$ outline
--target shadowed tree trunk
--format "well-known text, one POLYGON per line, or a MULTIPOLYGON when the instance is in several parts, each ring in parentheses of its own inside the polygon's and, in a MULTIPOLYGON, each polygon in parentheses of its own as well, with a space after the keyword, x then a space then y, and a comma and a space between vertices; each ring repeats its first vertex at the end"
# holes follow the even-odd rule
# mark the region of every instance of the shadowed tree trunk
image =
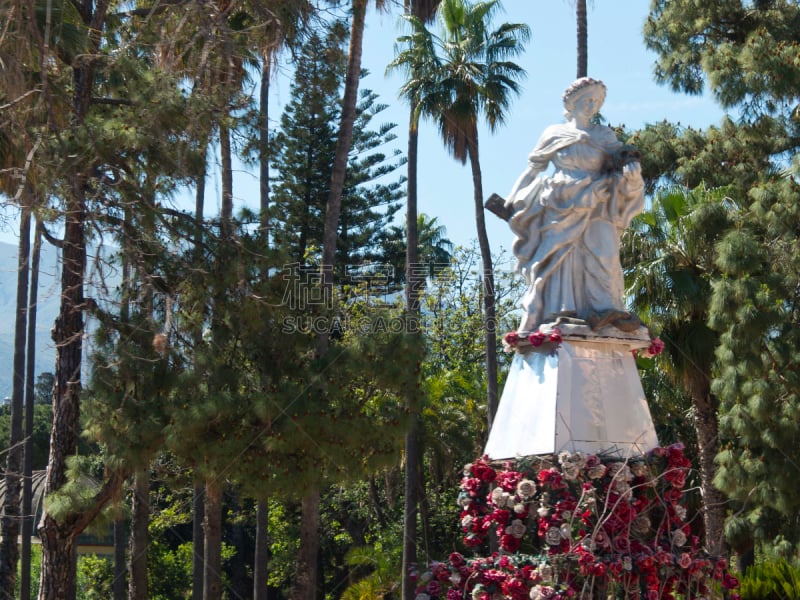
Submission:
POLYGON ((150 482, 149 473, 145 468, 136 472, 133 479, 132 509, 131 522, 130 553, 129 559, 130 563, 129 600, 147 600, 148 596, 147 563, 147 551, 150 504, 149 500, 150 488, 150 482))
POLYGON ((25 411, 25 437, 22 503, 22 534, 20 580, 20 599, 27 600, 31 597, 31 540, 33 532, 34 522, 32 495, 33 451, 34 409, 35 395, 34 385, 36 373, 36 335, 38 289, 42 236, 42 224, 37 219, 30 269, 31 273, 29 291, 26 372, 25 411))
POLYGON ((264 55, 263 59, 260 86, 259 109, 259 168, 260 228, 267 244, 269 244, 269 194, 270 190, 269 179, 269 92, 271 72, 269 56, 264 55))
POLYGON ((193 562, 192 595, 192 600, 202 600, 203 596, 204 578, 204 564, 205 560, 204 545, 205 496, 203 485, 195 485, 193 489, 193 562))
POLYGON ((269 550, 268 539, 268 518, 269 514, 267 501, 262 500, 257 501, 256 524, 256 532, 253 573, 254 571, 254 581, 253 600, 267 600, 268 596, 268 583, 267 579, 268 571, 269 550))
POLYGON ((14 347, 12 369, 13 381, 12 386, 10 435, 5 475, 6 490, 2 510, 0 550, 0 598, 12 599, 16 580, 19 555, 18 537, 19 537, 21 516, 20 512, 21 478, 24 454, 23 431, 23 399, 25 387, 25 360, 28 308, 28 292, 30 249, 31 196, 27 193, 29 204, 22 208, 19 229, 16 294, 16 304, 14 330, 14 347))
POLYGON ((114 600, 125 600, 127 597, 126 593, 127 585, 126 575, 127 571, 126 566, 126 523, 125 519, 121 517, 116 518, 113 524, 114 548, 114 578, 112 590, 114 600))
POLYGON ((205 547, 204 551, 205 561, 203 595, 203 600, 220 600, 222 596, 222 579, 221 574, 222 570, 221 551, 222 529, 222 487, 214 480, 208 479, 205 487, 204 532, 205 547))

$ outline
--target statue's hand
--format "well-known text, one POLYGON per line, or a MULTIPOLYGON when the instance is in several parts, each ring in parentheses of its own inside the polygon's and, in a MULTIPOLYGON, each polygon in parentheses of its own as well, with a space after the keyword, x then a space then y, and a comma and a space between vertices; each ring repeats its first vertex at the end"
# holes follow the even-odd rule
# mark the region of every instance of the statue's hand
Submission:
POLYGON ((637 161, 625 164, 622 169, 623 176, 628 179, 641 179, 641 164, 637 161))

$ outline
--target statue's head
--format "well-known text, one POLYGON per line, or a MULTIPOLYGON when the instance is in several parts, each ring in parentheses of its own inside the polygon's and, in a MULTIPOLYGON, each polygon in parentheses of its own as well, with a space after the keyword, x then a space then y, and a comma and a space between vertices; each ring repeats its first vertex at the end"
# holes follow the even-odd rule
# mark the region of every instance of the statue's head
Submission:
POLYGON ((577 102, 581 98, 587 95, 593 95, 598 101, 598 106, 604 102, 606 95, 606 86, 601 80, 597 80, 589 77, 584 77, 576 80, 566 89, 562 97, 565 110, 565 116, 569 119, 572 115, 577 102))

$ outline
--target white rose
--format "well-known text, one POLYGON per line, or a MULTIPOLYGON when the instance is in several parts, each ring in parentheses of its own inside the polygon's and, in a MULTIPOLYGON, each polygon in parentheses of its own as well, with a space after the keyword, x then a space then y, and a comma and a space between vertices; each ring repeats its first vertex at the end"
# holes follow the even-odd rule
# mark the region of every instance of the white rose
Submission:
POLYGON ((682 546, 686 544, 687 538, 684 532, 679 529, 677 529, 672 532, 671 536, 673 544, 677 546, 682 546))
POLYGON ((505 533, 511 535, 516 538, 522 538, 526 531, 526 527, 523 522, 519 519, 514 519, 509 526, 505 528, 505 533))
POLYGON ((527 479, 522 479, 517 485, 516 492, 521 498, 526 499, 532 497, 536 492, 536 485, 534 481, 527 479))
POLYGON ((545 538, 546 543, 552 546, 559 545, 562 540, 562 533, 558 527, 549 527, 546 533, 545 538))

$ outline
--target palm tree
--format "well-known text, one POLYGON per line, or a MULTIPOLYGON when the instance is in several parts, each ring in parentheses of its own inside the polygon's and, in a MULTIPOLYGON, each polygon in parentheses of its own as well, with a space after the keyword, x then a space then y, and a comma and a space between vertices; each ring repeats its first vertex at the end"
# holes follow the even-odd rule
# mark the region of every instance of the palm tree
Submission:
POLYGON ((588 68, 588 33, 587 10, 587 0, 575 0, 576 6, 577 42, 577 74, 576 78, 586 77, 588 68))
POLYGON ((660 329, 660 335, 665 343, 665 367, 672 380, 684 390, 692 400, 704 502, 705 548, 712 554, 720 554, 723 547, 723 527, 725 516, 725 497, 712 484, 716 469, 714 459, 718 451, 717 400, 711 393, 711 381, 719 335, 707 325, 711 290, 711 279, 718 272, 714 263, 715 245, 730 225, 731 204, 724 188, 706 189, 702 186, 691 190, 678 188, 664 191, 655 197, 652 208, 637 217, 623 237, 623 253, 627 268, 627 296, 633 310, 654 328, 660 329))
POLYGON ((505 23, 490 31, 491 20, 500 7, 499 0, 490 0, 473 4, 467 0, 442 0, 439 11, 441 31, 439 36, 428 31, 420 19, 406 15, 412 34, 399 41, 407 46, 391 64, 390 68, 402 68, 408 73, 408 79, 401 92, 421 116, 431 117, 436 123, 445 145, 453 157, 465 164, 469 159, 472 172, 476 226, 483 268, 483 296, 485 331, 488 420, 490 424, 498 407, 497 349, 494 281, 492 259, 484 218, 482 181, 479 157, 478 122, 483 116, 492 131, 504 122, 506 111, 513 95, 519 92, 518 80, 524 76, 522 68, 509 60, 520 53, 530 36, 530 29, 524 24, 505 23))

